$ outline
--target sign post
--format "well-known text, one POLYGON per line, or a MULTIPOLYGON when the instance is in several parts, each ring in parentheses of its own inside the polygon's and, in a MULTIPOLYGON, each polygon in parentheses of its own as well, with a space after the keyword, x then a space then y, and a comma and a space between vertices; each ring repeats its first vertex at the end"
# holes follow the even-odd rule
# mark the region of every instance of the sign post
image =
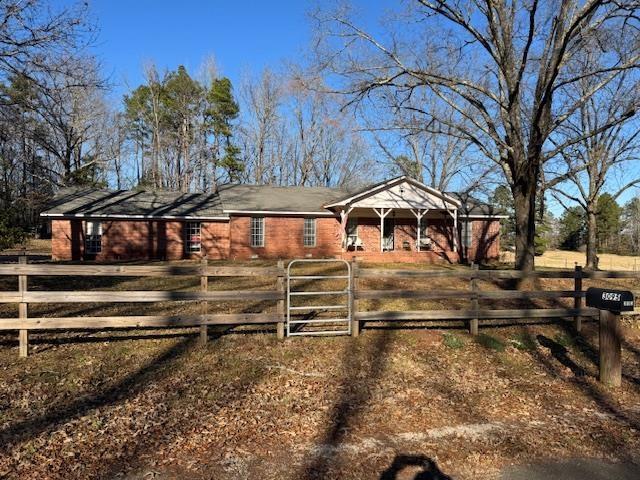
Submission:
POLYGON ((586 306, 599 309, 599 381, 607 385, 617 387, 621 386, 621 332, 619 318, 620 313, 624 311, 634 311, 634 298, 632 292, 619 290, 595 288, 589 288, 586 293, 586 306))

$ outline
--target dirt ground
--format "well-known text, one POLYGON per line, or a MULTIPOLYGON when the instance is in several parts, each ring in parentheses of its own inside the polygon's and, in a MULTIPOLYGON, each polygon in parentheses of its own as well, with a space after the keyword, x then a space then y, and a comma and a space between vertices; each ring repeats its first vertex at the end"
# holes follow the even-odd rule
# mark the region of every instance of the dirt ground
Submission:
POLYGON ((17 359, 14 335, 0 336, 0 477, 73 479, 102 478, 286 479, 315 478, 413 478, 418 472, 435 469, 456 479, 495 478, 503 466, 552 458, 585 457, 634 462, 640 459, 640 335, 637 329, 627 329, 623 355, 624 381, 620 389, 606 389, 597 382, 595 325, 589 324, 584 338, 577 338, 561 325, 487 328, 477 340, 459 330, 366 328, 361 337, 293 338, 279 343, 272 332, 235 331, 217 335, 203 348, 192 331, 141 331, 36 335, 31 358, 17 359))
MULTIPOLYGON (((421 478, 492 479, 509 465, 576 457, 628 462, 640 462, 640 328, 626 319, 623 359, 623 386, 618 389, 606 389, 597 382, 597 331, 594 323, 587 323, 583 336, 576 336, 566 321, 553 325, 481 326, 481 336, 471 337, 458 324, 367 324, 361 337, 300 337, 277 341, 273 327, 212 329, 208 345, 200 346, 195 329, 32 333, 32 355, 26 359, 17 358, 17 332, 0 333, 0 478, 77 479, 308 479, 321 478, 402 480, 421 478)), ((198 289, 199 279, 191 277, 141 278, 68 278, 29 278, 29 290, 107 290, 198 289)), ((29 316, 162 314, 198 312, 195 301, 150 304, 103 304, 29 305, 29 316)), ((466 308, 468 298, 452 300, 378 299, 360 302, 361 310, 466 308)), ((438 279, 437 285, 385 278, 360 280, 364 289, 469 288, 463 280, 438 279)), ((210 278, 210 290, 273 289, 273 278, 210 278)), ((271 311, 274 302, 218 302, 210 306, 210 313, 271 311)), ((638 280, 598 280, 597 284, 638 289, 638 280)), ((571 289, 572 280, 544 280, 538 288, 571 289)), ((536 300, 531 307, 570 305, 570 300, 536 300)), ((0 290, 16 290, 16 277, 0 278, 0 290)), ((510 288, 504 281, 480 281, 482 289, 510 288)), ((0 318, 16 316, 17 305, 1 305, 0 318)), ((494 307, 526 306, 522 301, 493 302, 494 307)), ((324 281, 323 288, 336 289, 335 281, 324 281)))

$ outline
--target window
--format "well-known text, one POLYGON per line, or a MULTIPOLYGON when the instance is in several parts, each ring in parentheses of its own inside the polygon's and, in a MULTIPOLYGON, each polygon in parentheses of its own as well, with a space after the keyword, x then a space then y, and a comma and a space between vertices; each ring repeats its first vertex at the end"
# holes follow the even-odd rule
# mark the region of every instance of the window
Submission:
POLYGON ((85 252, 88 254, 97 254, 101 252, 102 227, 102 223, 98 221, 87 221, 85 224, 85 252))
POLYGON ((348 218, 346 231, 347 235, 347 245, 355 245, 358 238, 358 225, 357 218, 348 218))
POLYGON ((462 232, 461 230, 462 244, 463 246, 469 248, 472 246, 472 237, 473 225, 471 221, 462 222, 462 232))
POLYGON ((424 218, 423 217, 420 221, 420 233, 421 239, 425 239, 428 238, 428 221, 424 218))
POLYGON ((303 243, 305 247, 316 247, 316 218, 304 218, 303 237, 303 243))
POLYGON ((185 229, 185 253, 194 253, 201 252, 201 222, 186 222, 185 229))
POLYGON ((251 247, 264 247, 264 217, 251 217, 251 247))

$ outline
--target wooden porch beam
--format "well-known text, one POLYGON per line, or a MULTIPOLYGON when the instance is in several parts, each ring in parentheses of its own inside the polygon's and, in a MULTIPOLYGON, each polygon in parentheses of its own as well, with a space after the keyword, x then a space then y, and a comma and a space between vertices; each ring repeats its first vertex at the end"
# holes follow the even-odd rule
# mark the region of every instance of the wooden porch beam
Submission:
POLYGON ((392 208, 388 208, 385 212, 385 207, 381 207, 379 211, 375 208, 373 208, 374 212, 380 217, 380 252, 383 252, 384 242, 384 220, 387 215, 392 211, 392 208))
POLYGON ((340 210, 341 223, 342 241, 342 250, 346 252, 346 242, 347 238, 346 235, 346 231, 348 219, 349 214, 353 211, 354 207, 350 206, 345 209, 344 208, 340 210))
POLYGON ((419 209, 415 210, 411 209, 409 210, 416 216, 417 222, 417 234, 416 243, 417 241, 416 247, 417 251, 421 251, 421 222, 423 217, 428 213, 429 209, 419 209))
POLYGON ((453 235, 453 252, 457 252, 458 248, 458 244, 457 237, 458 234, 457 229, 457 209, 453 210, 453 214, 452 211, 447 209, 447 213, 452 217, 454 222, 453 235))

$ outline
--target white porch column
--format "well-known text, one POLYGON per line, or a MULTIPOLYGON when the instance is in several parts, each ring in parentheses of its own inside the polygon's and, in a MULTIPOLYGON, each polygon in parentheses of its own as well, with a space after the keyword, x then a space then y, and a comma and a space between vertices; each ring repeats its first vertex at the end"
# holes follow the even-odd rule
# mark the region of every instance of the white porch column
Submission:
POLYGON ((454 210, 454 217, 453 215, 454 220, 453 239, 453 251, 457 253, 458 247, 458 239, 457 218, 457 210, 458 209, 454 210))
POLYGON ((384 250, 384 220, 387 215, 392 211, 392 207, 385 210, 385 208, 381 207, 380 210, 373 208, 375 212, 380 218, 380 251, 383 252, 384 250))
POLYGON ((416 243, 417 241, 416 247, 417 251, 421 251, 421 223, 422 219, 426 214, 430 210, 426 209, 423 210, 419 209, 415 210, 411 209, 409 210, 416 216, 417 222, 417 234, 416 243))
POLYGON ((451 210, 446 210, 453 219, 453 252, 457 252, 458 248, 458 241, 457 220, 457 209, 455 209, 452 214, 451 210))
POLYGON ((346 230, 348 221, 348 217, 354 207, 348 207, 348 208, 340 210, 341 224, 342 246, 342 250, 345 251, 347 246, 346 243, 347 238, 346 234, 346 230))

